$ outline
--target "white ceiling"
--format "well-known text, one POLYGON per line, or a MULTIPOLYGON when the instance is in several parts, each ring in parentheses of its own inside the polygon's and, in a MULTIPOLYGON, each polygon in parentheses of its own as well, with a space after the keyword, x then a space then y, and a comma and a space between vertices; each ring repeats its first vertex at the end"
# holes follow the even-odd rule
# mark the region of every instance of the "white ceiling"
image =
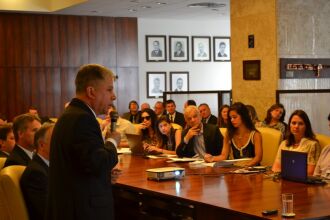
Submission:
POLYGON ((65 9, 54 12, 54 14, 86 15, 95 16, 127 17, 149 18, 170 19, 229 19, 230 15, 230 0, 88 0, 88 1, 65 9), (196 7, 197 8, 187 7, 188 4, 197 3, 202 3, 200 2, 219 3, 223 3, 227 5, 224 7, 216 8, 196 7), (160 3, 167 3, 165 4, 158 4, 160 3))

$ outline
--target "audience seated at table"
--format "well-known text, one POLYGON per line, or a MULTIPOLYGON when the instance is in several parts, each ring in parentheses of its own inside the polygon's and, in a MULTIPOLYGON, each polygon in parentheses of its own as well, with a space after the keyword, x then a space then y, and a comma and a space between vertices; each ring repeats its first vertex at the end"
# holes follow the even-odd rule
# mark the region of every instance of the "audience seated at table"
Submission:
POLYGON ((264 120, 260 125, 260 127, 267 127, 276 129, 280 131, 281 131, 283 137, 285 136, 286 126, 286 125, 284 122, 284 120, 286 112, 284 106, 281 104, 274 104, 267 110, 267 114, 265 119, 264 120))
POLYGON ((260 132, 256 130, 256 129, 250 117, 249 112, 245 105, 241 102, 237 102, 230 106, 228 113, 229 117, 227 131, 227 133, 224 138, 224 142, 222 151, 221 155, 217 156, 209 155, 205 155, 205 160, 208 162, 212 162, 226 160, 230 154, 232 154, 232 158, 236 159, 245 158, 250 158, 252 159, 245 164, 247 166, 253 166, 257 165, 261 162, 263 153, 262 144, 262 138, 260 132))
POLYGON ((228 115, 229 105, 222 105, 219 110, 219 114, 218 125, 220 128, 226 128, 228 123, 228 115))
MULTIPOLYGON (((314 176, 320 176, 327 179, 330 179, 330 142, 329 145, 328 145, 323 148, 318 161, 315 168, 314 172, 314 176)), ((329 130, 330 128, 330 113, 328 116, 329 130)))
POLYGON ((157 135, 155 129, 157 117, 155 113, 152 109, 147 108, 141 111, 140 123, 140 127, 142 132, 142 137, 143 147, 146 153, 149 154, 156 154, 159 152, 154 149, 156 149, 160 148, 160 140, 157 135))
POLYGON ((185 110, 184 115, 185 121, 186 119, 187 127, 183 131, 180 145, 177 147, 176 152, 179 157, 196 157, 203 158, 207 154, 215 156, 220 154, 222 149, 223 139, 219 129, 216 125, 210 124, 206 124, 202 123, 202 119, 199 111, 197 107, 190 105, 185 110))
POLYGON ((275 161, 272 168, 274 172, 281 172, 281 151, 284 150, 293 151, 304 152, 308 154, 308 162, 307 160, 308 174, 309 176, 313 175, 314 170, 320 154, 321 148, 318 142, 315 137, 311 125, 308 115, 302 110, 295 110, 290 116, 288 125, 289 127, 286 133, 285 140, 281 142, 275 161))
POLYGON ((22 165, 27 166, 29 161, 32 159, 33 151, 35 150, 34 141, 34 137, 35 133, 41 126, 40 119, 36 115, 28 114, 24 114, 17 116, 14 120, 13 124, 13 128, 16 144, 13 150, 10 155, 7 159, 4 166, 5 167, 12 165, 22 165))
POLYGON ((8 157, 12 151, 15 145, 15 139, 13 131, 12 124, 10 123, 5 123, 7 124, 0 125, 0 157, 8 157))
POLYGON ((205 103, 201 103, 203 104, 200 104, 198 108, 200 112, 202 118, 202 122, 208 124, 212 124, 217 125, 218 122, 218 118, 212 114, 211 115, 211 111, 209 105, 205 103))
POLYGON ((50 143, 52 132, 54 125, 53 123, 44 123, 39 130, 35 133, 35 137, 34 139, 36 148, 36 152, 26 168, 23 173, 21 178, 20 183, 24 197, 27 207, 30 219, 37 220, 43 220, 45 215, 46 205, 46 198, 48 190, 48 181, 49 161, 50 143))
POLYGON ((141 112, 139 110, 139 106, 137 102, 138 101, 133 100, 131 101, 130 101, 128 106, 129 110, 129 112, 124 113, 121 117, 135 124, 139 123, 140 119, 141 112))
POLYGON ((176 154, 176 149, 179 145, 181 142, 181 130, 173 128, 171 124, 171 121, 165 116, 163 116, 157 120, 156 125, 156 133, 160 140, 160 146, 159 148, 152 146, 148 149, 150 150, 166 154, 176 154))

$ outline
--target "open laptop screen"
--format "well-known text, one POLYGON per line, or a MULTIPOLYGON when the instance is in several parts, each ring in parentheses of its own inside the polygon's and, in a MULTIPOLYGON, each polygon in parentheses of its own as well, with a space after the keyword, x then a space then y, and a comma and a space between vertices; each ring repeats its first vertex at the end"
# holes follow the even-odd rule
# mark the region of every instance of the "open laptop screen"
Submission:
POLYGON ((281 153, 281 175, 283 179, 291 180, 293 181, 306 182, 307 180, 307 153, 292 151, 282 150, 281 153))

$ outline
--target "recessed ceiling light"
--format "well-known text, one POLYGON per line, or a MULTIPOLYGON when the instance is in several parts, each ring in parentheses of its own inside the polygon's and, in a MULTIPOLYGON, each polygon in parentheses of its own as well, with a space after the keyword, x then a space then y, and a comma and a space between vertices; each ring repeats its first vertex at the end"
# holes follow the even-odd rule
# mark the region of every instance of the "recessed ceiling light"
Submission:
POLYGON ((96 10, 93 10, 89 12, 93 13, 100 13, 100 12, 96 10))
POLYGON ((168 3, 162 2, 156 2, 156 4, 161 5, 166 5, 168 3))
POLYGON ((150 6, 141 6, 141 8, 146 9, 150 9, 152 7, 150 6))
POLYGON ((195 3, 187 5, 188 7, 205 8, 219 8, 224 7, 227 5, 223 3, 204 2, 201 3, 195 3))
POLYGON ((128 9, 129 12, 137 12, 137 10, 135 9, 128 9))

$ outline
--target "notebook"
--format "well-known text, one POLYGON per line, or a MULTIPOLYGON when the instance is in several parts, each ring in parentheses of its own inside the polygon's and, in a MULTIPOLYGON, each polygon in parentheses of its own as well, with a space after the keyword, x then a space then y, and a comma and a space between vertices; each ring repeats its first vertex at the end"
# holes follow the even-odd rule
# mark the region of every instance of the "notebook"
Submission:
POLYGON ((144 151, 142 141, 142 135, 138 134, 126 134, 128 142, 129 147, 131 151, 132 155, 144 155, 144 151))
POLYGON ((322 179, 314 177, 308 177, 307 172, 307 153, 302 152, 290 151, 282 150, 281 153, 281 176, 283 179, 300 182, 312 184, 321 184, 325 183, 322 179))

